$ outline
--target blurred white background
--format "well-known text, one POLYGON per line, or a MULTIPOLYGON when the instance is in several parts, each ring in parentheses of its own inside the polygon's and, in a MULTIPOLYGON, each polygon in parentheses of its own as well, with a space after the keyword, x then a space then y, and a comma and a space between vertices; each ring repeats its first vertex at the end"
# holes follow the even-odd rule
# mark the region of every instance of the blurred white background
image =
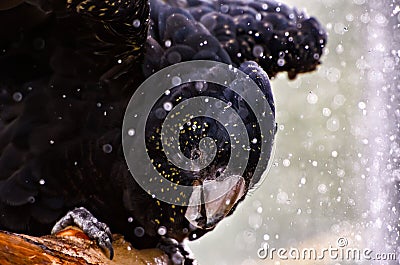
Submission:
MULTIPOLYGON (((400 35, 398 28, 400 21, 399 2, 375 0, 287 0, 283 3, 306 10, 310 16, 315 16, 324 26, 328 33, 328 42, 322 64, 315 73, 299 75, 295 81, 288 81, 287 75, 279 75, 272 83, 276 103, 278 128, 276 150, 271 169, 262 186, 246 199, 232 216, 220 223, 215 231, 189 244, 201 265, 303 264, 353 264, 357 262, 326 259, 322 261, 306 260, 300 261, 262 260, 257 257, 257 250, 266 242, 271 247, 337 247, 337 240, 342 237, 348 239, 348 247, 370 248, 375 253, 395 253, 398 241, 398 211, 397 182, 400 178, 400 156, 398 124, 400 114, 398 97, 400 90, 397 83, 399 77, 400 35)), ((398 264, 398 261, 361 261, 356 264, 398 264)))

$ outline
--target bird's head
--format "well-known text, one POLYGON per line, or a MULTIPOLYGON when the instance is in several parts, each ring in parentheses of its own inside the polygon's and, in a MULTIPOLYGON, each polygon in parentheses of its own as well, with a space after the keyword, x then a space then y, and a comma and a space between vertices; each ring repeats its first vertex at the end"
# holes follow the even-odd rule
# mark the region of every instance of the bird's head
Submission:
MULTIPOLYGON (((255 185, 259 183, 270 159, 275 131, 275 108, 268 76, 257 63, 249 61, 242 64, 239 69, 246 78, 245 82, 252 82, 256 88, 256 92, 244 86, 241 94, 237 90, 241 85, 239 81, 227 87, 214 83, 197 81, 178 85, 164 94, 154 106, 146 122, 146 147, 154 167, 165 178, 172 182, 191 188, 191 192, 185 192, 179 193, 176 199, 184 209, 182 213, 193 229, 209 230, 214 228, 223 218, 232 213, 236 206, 255 185), (192 111, 195 107, 200 112, 187 111, 188 107, 192 111), (196 103, 189 100, 194 98, 198 99, 196 103), (173 107, 176 111, 172 115, 170 112, 173 107)), ((218 69, 208 69, 214 75, 218 75, 218 69)))

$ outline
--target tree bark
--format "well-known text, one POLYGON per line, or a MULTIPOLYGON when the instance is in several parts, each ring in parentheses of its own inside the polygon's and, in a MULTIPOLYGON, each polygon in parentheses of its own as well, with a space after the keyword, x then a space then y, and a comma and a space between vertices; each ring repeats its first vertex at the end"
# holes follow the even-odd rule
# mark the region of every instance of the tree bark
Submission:
POLYGON ((113 244, 115 255, 113 260, 109 260, 95 242, 90 240, 79 230, 75 228, 69 228, 62 233, 57 235, 37 237, 0 231, 0 264, 5 265, 22 265, 26 264, 55 265, 62 264, 89 265, 93 264, 100 265, 126 265, 130 264, 139 265, 145 264, 164 265, 170 264, 166 255, 158 249, 154 249, 136 250, 119 235, 114 235, 114 240, 113 244))

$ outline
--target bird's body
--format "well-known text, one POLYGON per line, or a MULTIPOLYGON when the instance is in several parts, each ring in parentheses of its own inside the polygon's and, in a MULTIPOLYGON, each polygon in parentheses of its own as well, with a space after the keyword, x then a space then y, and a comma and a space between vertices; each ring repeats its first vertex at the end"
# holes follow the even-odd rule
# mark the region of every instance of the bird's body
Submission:
MULTIPOLYGON (((69 210, 79 206, 87 208, 100 220, 108 224, 114 233, 121 233, 137 248, 155 247, 163 235, 180 241, 188 237, 194 239, 210 230, 193 227, 185 217, 186 206, 174 206, 155 200, 139 186, 131 176, 123 156, 121 141, 121 128, 126 105, 138 86, 150 75, 160 69, 177 62, 198 59, 217 60, 237 66, 248 59, 257 60, 271 76, 280 70, 273 62, 278 44, 272 44, 252 36, 237 27, 238 23, 253 15, 254 22, 259 22, 257 8, 266 8, 262 4, 275 2, 259 2, 224 1, 231 11, 213 17, 217 1, 208 6, 206 2, 169 3, 151 2, 152 13, 150 21, 149 5, 145 0, 115 1, 69 1, 34 0, 0 12, 0 21, 9 23, 16 21, 10 27, 1 29, 0 52, 0 229, 27 233, 35 235, 48 234, 56 221, 69 210), (223 18, 230 23, 231 30, 237 30, 232 39, 218 28, 223 18), (269 46, 271 51, 264 59, 252 50, 269 46), (241 16, 238 5, 247 13, 241 16), (216 22, 213 28, 208 24, 216 22), (249 45, 249 50, 242 46, 249 45), (238 53, 243 55, 234 58, 238 53)), ((325 37, 323 32, 318 32, 318 25, 313 18, 306 27, 314 27, 306 39, 315 54, 321 55, 325 37)), ((319 57, 312 62, 307 54, 304 65, 296 69, 303 53, 299 51, 297 61, 291 65, 291 59, 287 59, 288 67, 280 69, 295 73, 312 70, 318 62, 319 57)), ((273 110, 272 94, 268 89, 267 93, 273 110)), ((292 27, 290 34, 298 34, 292 27)))

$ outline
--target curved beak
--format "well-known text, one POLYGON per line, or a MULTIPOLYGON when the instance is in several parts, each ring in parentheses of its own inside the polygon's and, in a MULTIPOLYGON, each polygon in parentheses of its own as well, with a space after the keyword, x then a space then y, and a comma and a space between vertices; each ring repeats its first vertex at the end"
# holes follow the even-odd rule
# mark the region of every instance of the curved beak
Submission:
POLYGON ((222 180, 206 180, 204 181, 201 189, 195 189, 190 198, 190 203, 186 211, 185 218, 194 226, 203 229, 211 229, 228 214, 233 207, 245 193, 245 182, 242 176, 233 175, 222 180))

